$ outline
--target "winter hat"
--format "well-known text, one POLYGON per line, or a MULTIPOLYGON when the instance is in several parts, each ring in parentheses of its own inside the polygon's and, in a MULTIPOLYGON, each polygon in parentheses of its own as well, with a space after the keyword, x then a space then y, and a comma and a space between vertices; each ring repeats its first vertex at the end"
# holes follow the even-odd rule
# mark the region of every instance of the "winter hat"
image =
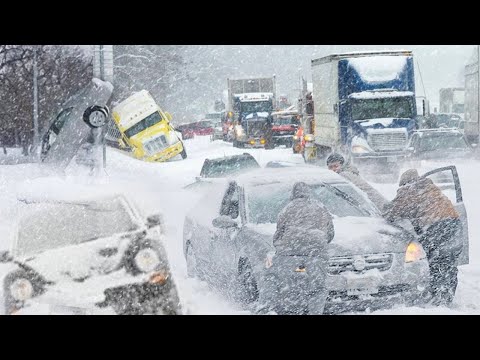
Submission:
POLYGON ((331 164, 331 163, 338 162, 343 165, 345 161, 344 157, 341 154, 337 153, 333 153, 327 158, 326 162, 327 166, 331 164))
POLYGON ((418 171, 415 169, 409 169, 402 174, 399 181, 399 186, 403 186, 418 179, 419 177, 418 171))
POLYGON ((308 198, 312 197, 312 192, 310 188, 306 183, 302 182, 298 182, 294 184, 291 196, 291 199, 308 198))

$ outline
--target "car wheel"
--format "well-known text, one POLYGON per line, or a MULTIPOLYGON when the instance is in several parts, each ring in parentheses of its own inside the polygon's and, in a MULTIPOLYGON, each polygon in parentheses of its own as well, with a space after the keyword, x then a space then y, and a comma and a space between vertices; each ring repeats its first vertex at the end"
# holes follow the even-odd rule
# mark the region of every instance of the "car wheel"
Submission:
POLYGON ((193 248, 191 244, 189 244, 187 248, 186 256, 187 274, 188 277, 193 278, 198 276, 197 265, 196 259, 195 257, 193 248))
POLYGON ((241 259, 239 266, 239 281, 241 289, 241 301, 247 304, 250 304, 258 300, 259 294, 257 282, 254 276, 253 271, 248 259, 241 259))

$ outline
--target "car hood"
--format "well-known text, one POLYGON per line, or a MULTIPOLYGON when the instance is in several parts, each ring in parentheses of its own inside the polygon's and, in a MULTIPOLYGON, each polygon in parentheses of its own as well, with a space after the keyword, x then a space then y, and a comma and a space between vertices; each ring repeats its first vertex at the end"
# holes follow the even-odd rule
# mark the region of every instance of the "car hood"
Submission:
MULTIPOLYGON (((389 224, 382 218, 376 217, 334 217, 333 221, 334 225, 335 234, 334 238, 328 246, 328 252, 330 257, 352 255, 382 253, 404 253, 408 244, 413 239, 413 235, 402 229, 389 224)), ((250 224, 246 226, 251 230, 261 235, 269 244, 273 246, 273 236, 276 230, 276 224, 260 224, 256 225, 250 224)))
POLYGON ((117 235, 112 237, 104 238, 73 245, 48 250, 29 256, 19 257, 15 257, 15 262, 31 268, 46 280, 57 283, 57 282, 72 281, 80 282, 98 276, 110 273, 120 268, 124 254, 133 239, 132 233, 122 235, 117 235))

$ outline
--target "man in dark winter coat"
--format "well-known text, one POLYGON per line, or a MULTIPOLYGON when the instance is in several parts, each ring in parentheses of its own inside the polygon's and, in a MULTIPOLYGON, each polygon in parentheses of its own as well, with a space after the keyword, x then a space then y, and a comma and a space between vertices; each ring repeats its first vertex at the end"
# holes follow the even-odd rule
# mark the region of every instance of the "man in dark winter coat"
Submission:
POLYGON ((296 255, 308 255, 312 253, 324 252, 324 246, 332 240, 334 236, 334 230, 332 216, 319 200, 315 199, 311 189, 307 184, 300 182, 295 184, 292 191, 291 200, 278 216, 277 223, 277 229, 274 235, 273 243, 278 253, 290 253, 296 255))
POLYGON ((401 218, 410 220, 415 229, 420 236, 419 240, 426 252, 429 263, 430 275, 430 292, 432 296, 432 305, 449 305, 453 300, 457 285, 457 264, 458 256, 461 250, 461 245, 457 245, 458 232, 461 225, 458 213, 452 203, 433 182, 430 178, 419 178, 417 170, 409 169, 401 176, 397 193, 385 214, 385 218, 391 222, 401 218))
POLYGON ((367 196, 378 209, 382 212, 384 208, 389 202, 375 189, 366 181, 361 177, 357 168, 352 165, 345 164, 345 160, 343 156, 337 153, 332 153, 327 159, 327 167, 331 170, 337 173, 352 183, 365 193, 367 194, 367 196))
POLYGON ((327 244, 332 241, 334 234, 332 217, 320 201, 316 199, 310 187, 302 181, 294 185, 291 196, 291 200, 279 214, 277 222, 277 229, 274 235, 273 241, 276 251, 270 270, 275 272, 277 281, 273 284, 275 298, 283 299, 276 310, 281 314, 322 314, 328 293, 325 283, 328 264, 327 244))

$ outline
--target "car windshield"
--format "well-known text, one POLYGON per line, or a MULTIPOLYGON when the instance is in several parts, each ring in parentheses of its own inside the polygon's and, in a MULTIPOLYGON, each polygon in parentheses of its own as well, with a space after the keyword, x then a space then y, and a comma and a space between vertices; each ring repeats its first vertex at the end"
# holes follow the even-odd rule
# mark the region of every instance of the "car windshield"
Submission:
POLYGON ((420 144, 420 151, 432 151, 452 149, 467 149, 468 146, 464 138, 461 134, 448 134, 444 133, 442 134, 437 134, 429 136, 422 136, 420 144))
POLYGON ((125 131, 125 135, 129 138, 133 137, 134 136, 148 128, 162 121, 163 119, 159 112, 158 111, 148 116, 125 131))
MULTIPOLYGON (((264 184, 251 187, 246 191, 247 213, 248 222, 256 224, 265 223, 276 223, 278 216, 281 211, 290 201, 290 196, 293 184, 288 185, 282 184, 264 184)), ((315 198, 319 200, 327 209, 332 214, 341 217, 351 216, 360 217, 368 217, 376 211, 368 205, 364 199, 349 184, 338 184, 331 186, 324 184, 314 184, 312 187, 315 198), (372 212, 367 211, 368 208, 372 212)))
POLYGON ((352 99, 351 107, 352 119, 356 121, 359 120, 363 120, 383 118, 413 118, 413 113, 412 98, 406 97, 398 97, 394 98, 352 99))
POLYGON ((284 116, 280 117, 275 117, 274 120, 274 124, 277 125, 283 125, 298 124, 298 120, 297 120, 296 116, 289 116, 285 117, 284 116))
POLYGON ((32 204, 33 210, 20 219, 15 252, 16 256, 25 256, 56 248, 77 244, 101 238, 109 237, 115 234, 136 230, 139 226, 130 213, 126 204, 121 198, 115 198, 99 201, 90 201, 82 203, 52 203, 32 204))
POLYGON ((201 170, 200 176, 208 178, 216 178, 225 177, 232 174, 236 174, 244 170, 251 169, 260 168, 259 164, 253 157, 249 156, 241 156, 235 157, 222 159, 206 160, 201 170))

